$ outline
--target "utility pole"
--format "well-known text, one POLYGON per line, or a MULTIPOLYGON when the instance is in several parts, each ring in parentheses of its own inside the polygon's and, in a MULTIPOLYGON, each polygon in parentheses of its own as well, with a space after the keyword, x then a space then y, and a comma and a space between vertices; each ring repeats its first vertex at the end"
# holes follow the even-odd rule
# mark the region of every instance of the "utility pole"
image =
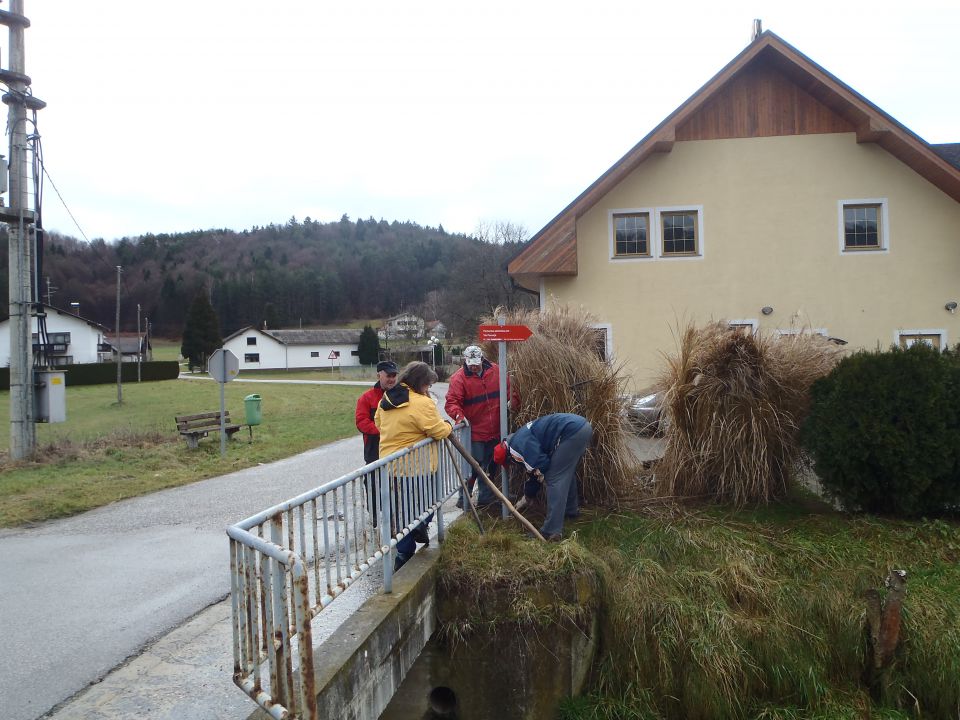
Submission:
POLYGON ((121 280, 122 266, 116 266, 117 272, 116 303, 115 328, 116 375, 117 393, 117 404, 122 406, 122 357, 120 335, 120 302, 121 280))
POLYGON ((36 216, 29 207, 30 199, 28 190, 30 173, 26 127, 26 110, 41 110, 46 104, 28 93, 31 80, 25 73, 24 29, 31 24, 23 13, 23 0, 10 0, 10 11, 0 13, 0 24, 7 25, 9 32, 9 69, 0 68, 0 79, 9 89, 1 98, 8 106, 8 132, 10 136, 9 207, 0 208, 0 220, 8 224, 9 254, 10 382, 10 456, 13 461, 30 457, 36 448, 32 343, 32 306, 36 302, 32 272, 33 235, 28 228, 36 216))
POLYGON ((137 339, 138 343, 137 360, 137 382, 141 383, 141 365, 143 344, 143 339, 141 335, 141 325, 140 321, 141 313, 141 307, 139 303, 137 305, 137 339))

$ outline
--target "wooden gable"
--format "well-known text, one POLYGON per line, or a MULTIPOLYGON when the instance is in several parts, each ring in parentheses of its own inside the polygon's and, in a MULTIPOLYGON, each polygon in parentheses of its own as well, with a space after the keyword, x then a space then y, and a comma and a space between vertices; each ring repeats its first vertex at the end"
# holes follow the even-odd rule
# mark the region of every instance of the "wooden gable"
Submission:
POLYGON ((675 142, 682 141, 854 132, 857 142, 874 142, 960 203, 960 169, 936 152, 929 144, 777 36, 767 30, 545 226, 508 265, 508 273, 531 290, 540 275, 577 275, 576 221, 654 153, 670 152, 675 142))
POLYGON ((854 132, 856 128, 850 121, 814 97, 774 67, 763 63, 744 67, 693 114, 676 128, 676 140, 704 140, 830 133, 854 132))

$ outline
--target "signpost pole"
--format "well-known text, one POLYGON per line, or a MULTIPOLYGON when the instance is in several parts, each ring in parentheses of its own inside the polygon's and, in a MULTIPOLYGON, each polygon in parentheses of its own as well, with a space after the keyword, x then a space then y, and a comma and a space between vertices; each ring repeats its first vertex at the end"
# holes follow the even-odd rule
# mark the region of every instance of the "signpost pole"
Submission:
POLYGON ((226 412, 225 401, 225 384, 235 378, 239 371, 239 360, 233 353, 226 349, 220 348, 213 353, 208 361, 208 374, 220 384, 220 420, 221 454, 222 458, 226 456, 226 427, 225 416, 226 412))
POLYGON ((225 387, 227 376, 227 353, 222 351, 220 359, 222 363, 221 379, 219 383, 220 387, 220 450, 221 458, 226 457, 226 442, 225 419, 225 387))
MULTIPOLYGON (((508 433, 508 409, 509 399, 507 391, 507 352, 505 340, 499 340, 498 345, 499 385, 500 401, 499 405, 500 413, 500 439, 504 438, 508 433)), ((507 469, 505 465, 501 467, 501 489, 504 496, 509 497, 509 483, 507 469)), ((501 503, 502 518, 506 519, 509 514, 506 505, 501 503)), ((498 325, 505 326, 505 319, 502 314, 498 319, 498 325)))

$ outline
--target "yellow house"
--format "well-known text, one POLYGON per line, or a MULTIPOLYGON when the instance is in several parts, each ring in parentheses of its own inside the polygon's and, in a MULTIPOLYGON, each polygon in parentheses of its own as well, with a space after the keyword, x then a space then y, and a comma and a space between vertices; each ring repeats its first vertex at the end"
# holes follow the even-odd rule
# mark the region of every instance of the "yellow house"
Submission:
POLYGON ((960 144, 932 146, 774 34, 766 31, 545 226, 508 267, 517 283, 540 293, 541 308, 553 300, 583 306, 599 319, 608 354, 625 365, 635 390, 650 384, 662 364, 661 353, 675 347, 674 330, 685 321, 722 320, 766 332, 815 331, 847 342, 851 349, 924 341, 943 347, 960 339, 960 208, 960 144))

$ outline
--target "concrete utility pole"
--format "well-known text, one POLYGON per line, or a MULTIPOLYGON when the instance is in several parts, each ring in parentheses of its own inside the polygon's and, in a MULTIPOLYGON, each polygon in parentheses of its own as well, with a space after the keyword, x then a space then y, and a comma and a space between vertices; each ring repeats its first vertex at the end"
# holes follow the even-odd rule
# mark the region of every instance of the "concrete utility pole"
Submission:
POLYGON ((59 288, 51 284, 51 278, 47 275, 46 281, 46 285, 47 305, 52 307, 52 296, 59 288))
POLYGON ((137 337, 138 341, 137 360, 137 383, 141 382, 141 365, 143 345, 143 339, 141 335, 141 324, 140 320, 141 316, 141 307, 139 303, 137 305, 137 337))
POLYGON ((120 336, 120 303, 121 281, 122 266, 116 266, 117 272, 116 303, 115 328, 116 375, 117 391, 117 404, 122 406, 122 356, 120 336))
POLYGON ((10 0, 11 11, 0 11, 0 24, 7 25, 9 32, 9 69, 0 69, 0 81, 9 89, 1 98, 8 106, 8 131, 10 136, 9 207, 0 208, 0 219, 8 225, 9 259, 10 375, 10 456, 13 461, 31 456, 36 446, 32 344, 31 310, 35 301, 32 265, 34 236, 29 230, 35 214, 29 207, 28 183, 30 172, 26 127, 26 110, 41 110, 46 104, 27 93, 32 80, 25 74, 24 30, 31 24, 23 14, 23 0, 10 0))

